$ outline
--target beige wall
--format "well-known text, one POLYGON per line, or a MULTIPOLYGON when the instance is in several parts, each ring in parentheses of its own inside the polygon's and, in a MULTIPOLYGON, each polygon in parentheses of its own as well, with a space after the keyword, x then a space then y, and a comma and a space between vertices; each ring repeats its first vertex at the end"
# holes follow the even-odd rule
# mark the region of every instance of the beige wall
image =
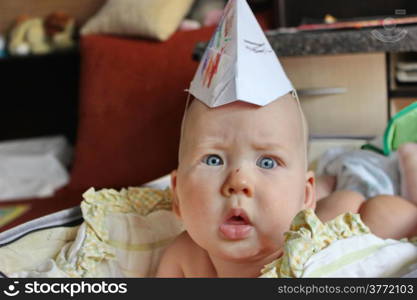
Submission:
POLYGON ((105 0, 0 0, 0 33, 4 34, 8 32, 17 16, 23 14, 28 14, 32 16, 39 16, 43 17, 54 11, 58 10, 63 11, 75 17, 78 24, 84 23, 89 17, 95 13, 105 0))

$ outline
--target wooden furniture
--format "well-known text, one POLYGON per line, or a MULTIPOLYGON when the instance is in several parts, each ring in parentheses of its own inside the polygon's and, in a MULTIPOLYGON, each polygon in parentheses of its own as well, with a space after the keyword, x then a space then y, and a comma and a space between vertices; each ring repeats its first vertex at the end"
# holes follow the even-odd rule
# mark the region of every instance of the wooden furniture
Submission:
MULTIPOLYGON (((411 64, 416 65, 417 61, 417 56, 415 52, 408 52, 404 53, 390 53, 388 56, 389 84, 389 100, 390 116, 394 115, 399 111, 412 103, 417 101, 417 82, 399 82, 396 77, 397 73, 397 68, 398 64, 406 62, 411 64)), ((416 73, 414 65, 414 69, 411 73, 416 73)))
POLYGON ((404 13, 407 15, 412 15, 417 13, 417 5, 416 1, 410 0, 350 0, 348 5, 341 5, 341 1, 327 0, 271 0, 274 4, 274 13, 276 17, 276 25, 280 27, 288 27, 297 26, 304 22, 321 21, 326 14, 330 14, 339 19, 368 18, 384 16, 404 13))
POLYGON ((385 128, 388 116, 386 61, 384 53, 373 53, 369 54, 353 54, 318 56, 290 57, 279 58, 288 76, 297 90, 309 125, 310 134, 322 136, 371 136, 380 135, 385 128))
POLYGON ((391 98, 390 101, 390 116, 393 116, 398 112, 407 106, 417 101, 417 96, 415 97, 411 97, 391 98))

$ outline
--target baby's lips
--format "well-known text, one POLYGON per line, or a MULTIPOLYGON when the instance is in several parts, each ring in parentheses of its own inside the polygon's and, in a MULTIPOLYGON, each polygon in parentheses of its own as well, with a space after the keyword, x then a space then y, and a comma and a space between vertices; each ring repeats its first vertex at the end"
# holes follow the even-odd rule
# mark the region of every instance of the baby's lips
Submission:
POLYGON ((223 222, 227 224, 238 225, 251 225, 250 219, 244 210, 239 208, 232 208, 226 216, 224 220, 226 220, 223 222))
POLYGON ((232 209, 226 216, 224 222, 220 226, 219 230, 225 238, 232 240, 236 240, 243 239, 248 237, 253 227, 246 213, 243 209, 232 209))
POLYGON ((252 225, 236 225, 224 223, 224 224, 220 225, 220 231, 223 235, 225 237, 228 239, 233 240, 237 240, 244 239, 248 237, 252 229, 252 225))

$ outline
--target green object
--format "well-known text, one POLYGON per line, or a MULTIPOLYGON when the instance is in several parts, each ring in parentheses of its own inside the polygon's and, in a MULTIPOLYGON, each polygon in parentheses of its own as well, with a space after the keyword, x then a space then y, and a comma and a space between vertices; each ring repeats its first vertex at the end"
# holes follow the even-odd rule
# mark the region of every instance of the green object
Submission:
POLYGON ((384 151, 376 146, 371 144, 365 144, 361 146, 361 149, 364 150, 374 151, 374 152, 384 155, 384 151))
POLYGON ((385 155, 389 155, 392 151, 396 151, 402 144, 409 142, 413 142, 417 143, 417 102, 413 103, 397 113, 389 122, 384 134, 383 141, 383 150, 385 155))

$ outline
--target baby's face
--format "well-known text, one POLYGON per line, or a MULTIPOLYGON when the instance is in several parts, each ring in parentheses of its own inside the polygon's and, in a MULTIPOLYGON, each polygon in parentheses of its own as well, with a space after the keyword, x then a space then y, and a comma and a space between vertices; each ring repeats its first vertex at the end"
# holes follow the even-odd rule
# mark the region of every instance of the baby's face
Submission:
POLYGON ((187 113, 180 149, 178 170, 172 172, 172 185, 175 197, 174 208, 181 217, 190 236, 198 245, 219 258, 237 261, 255 259, 276 253, 283 243, 283 233, 288 230, 292 218, 302 209, 314 206, 313 177, 305 168, 305 147, 300 114, 296 102, 291 95, 287 95, 264 107, 259 107, 241 102, 236 102, 214 109, 210 109, 199 101, 194 101, 187 113))

